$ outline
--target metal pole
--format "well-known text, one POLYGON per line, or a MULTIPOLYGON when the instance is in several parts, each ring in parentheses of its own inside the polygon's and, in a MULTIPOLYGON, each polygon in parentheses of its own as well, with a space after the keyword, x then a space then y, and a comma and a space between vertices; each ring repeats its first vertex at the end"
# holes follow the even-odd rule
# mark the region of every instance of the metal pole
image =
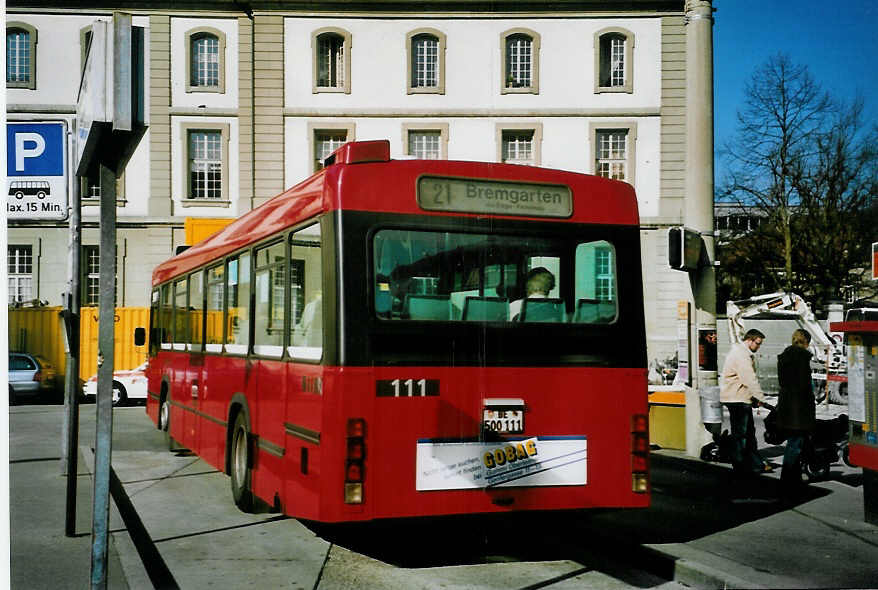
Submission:
POLYGON ((75 176, 72 193, 72 205, 69 223, 70 229, 70 273, 67 314, 69 349, 67 360, 65 391, 65 447, 63 456, 67 459, 65 471, 67 477, 66 502, 65 535, 71 537, 75 535, 76 519, 76 505, 78 462, 79 408, 79 379, 80 339, 79 335, 81 296, 80 286, 81 222, 80 178, 75 176))
POLYGON ((114 362, 115 293, 116 267, 115 255, 116 241, 116 173, 102 161, 100 165, 100 263, 99 322, 97 409, 95 460, 91 576, 91 589, 105 589, 107 585, 107 569, 111 455, 112 451, 112 385, 114 362))
MULTIPOLYGON (((686 131, 685 222, 687 226, 700 232, 711 264, 715 257, 713 209, 714 185, 713 152, 713 11, 711 0, 686 0, 684 4, 684 17, 686 37, 686 131)), ((688 455, 697 457, 702 446, 710 441, 709 433, 702 425, 699 391, 718 384, 717 370, 699 370, 697 355, 690 354, 689 372, 696 377, 693 381, 694 390, 687 390, 686 421, 686 450, 688 455)), ((693 311, 689 332, 689 342, 697 342, 700 329, 716 331, 716 301, 715 270, 712 265, 700 269, 691 280, 693 311)), ((697 345, 689 350, 697 352, 697 345)))

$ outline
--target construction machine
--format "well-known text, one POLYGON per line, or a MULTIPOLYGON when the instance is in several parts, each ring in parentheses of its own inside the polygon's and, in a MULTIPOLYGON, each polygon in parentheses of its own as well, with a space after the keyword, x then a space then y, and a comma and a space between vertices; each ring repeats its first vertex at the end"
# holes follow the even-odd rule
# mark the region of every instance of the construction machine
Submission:
POLYGON ((746 300, 728 301, 726 309, 730 340, 733 344, 742 341, 746 330, 742 321, 749 319, 785 318, 794 320, 811 335, 812 369, 815 396, 820 402, 828 393, 832 402, 843 403, 847 400, 847 358, 842 339, 827 332, 815 318, 809 306, 802 297, 793 293, 778 292, 769 294, 755 296, 746 300))

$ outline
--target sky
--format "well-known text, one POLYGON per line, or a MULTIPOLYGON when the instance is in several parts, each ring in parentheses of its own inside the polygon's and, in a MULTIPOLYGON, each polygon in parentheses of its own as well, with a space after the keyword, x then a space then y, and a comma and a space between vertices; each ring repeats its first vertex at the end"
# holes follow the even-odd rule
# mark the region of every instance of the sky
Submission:
POLYGON ((725 168, 721 154, 723 145, 733 138, 737 121, 736 113, 744 107, 745 87, 755 69, 779 51, 786 53, 794 63, 807 66, 815 81, 838 98, 850 99, 860 93, 865 99, 867 121, 873 124, 878 121, 878 0, 714 0, 714 113, 715 125, 716 183, 720 185, 725 168))

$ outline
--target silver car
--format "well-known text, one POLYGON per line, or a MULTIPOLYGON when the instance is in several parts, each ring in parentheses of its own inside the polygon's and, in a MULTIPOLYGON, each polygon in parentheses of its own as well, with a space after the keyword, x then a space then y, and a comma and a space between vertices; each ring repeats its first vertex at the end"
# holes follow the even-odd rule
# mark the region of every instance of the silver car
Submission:
POLYGON ((9 353, 8 359, 9 403, 13 404, 23 397, 43 397, 52 395, 56 393, 56 369, 50 362, 40 356, 27 353, 9 353))

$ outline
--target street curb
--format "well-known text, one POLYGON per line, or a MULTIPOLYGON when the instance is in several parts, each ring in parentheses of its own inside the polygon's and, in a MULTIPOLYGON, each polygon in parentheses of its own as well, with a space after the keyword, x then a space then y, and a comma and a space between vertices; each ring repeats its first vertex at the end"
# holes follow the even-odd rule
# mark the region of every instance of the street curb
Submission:
POLYGON ((746 588, 761 589, 766 587, 721 571, 702 563, 674 555, 665 551, 648 546, 643 546, 643 550, 647 555, 652 554, 653 559, 672 562, 673 571, 673 581, 681 583, 694 588, 716 589, 735 588, 746 588))

